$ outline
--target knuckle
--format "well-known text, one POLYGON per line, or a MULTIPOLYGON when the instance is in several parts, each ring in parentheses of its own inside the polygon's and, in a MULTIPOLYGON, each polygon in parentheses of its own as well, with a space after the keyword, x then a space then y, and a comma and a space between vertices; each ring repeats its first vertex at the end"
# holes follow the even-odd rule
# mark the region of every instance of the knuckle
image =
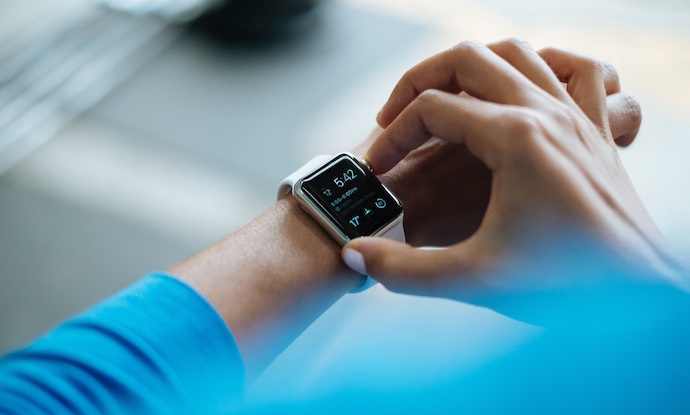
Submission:
POLYGON ((397 84, 400 86, 410 86, 414 88, 414 81, 416 77, 416 67, 413 67, 405 72, 400 79, 399 83, 397 84))
POLYGON ((468 40, 460 43, 455 46, 449 51, 454 54, 463 56, 468 55, 469 57, 478 55, 487 48, 483 43, 473 40, 468 40))
POLYGON ((622 94, 622 110, 624 118, 636 124, 640 124, 642 119, 642 114, 641 107, 639 103, 635 98, 630 95, 626 94, 622 94))
POLYGON ((441 91, 432 89, 428 89, 423 91, 410 103, 408 113, 411 118, 419 122, 423 123, 427 116, 437 108, 441 101, 441 91))
POLYGON ((537 53, 547 64, 553 68, 556 67, 561 67, 568 59, 569 53, 564 49, 553 46, 547 46, 537 51, 537 53))
POLYGON ((441 107, 445 105, 444 102, 446 99, 446 94, 442 91, 434 89, 428 89, 421 92, 413 101, 410 105, 411 114, 416 118, 422 121, 426 119, 441 107))
POLYGON ((603 79, 604 73, 604 68, 601 62, 592 58, 584 57, 580 59, 579 65, 582 70, 589 74, 598 78, 603 79))
POLYGON ((560 48, 553 46, 546 46, 548 47, 541 48, 538 52, 541 56, 547 55, 552 56, 550 55, 555 55, 562 54, 564 51, 560 48))
POLYGON ((516 37, 510 37, 501 40, 496 43, 497 48, 502 51, 509 54, 520 54, 533 49, 531 46, 526 40, 516 37))
POLYGON ((516 163, 525 163, 529 166, 539 160, 544 142, 544 124, 539 115, 530 111, 520 111, 513 116, 509 121, 510 124, 508 132, 510 135, 510 139, 505 141, 505 153, 510 161, 516 163))
MULTIPOLYGON (((443 120, 448 121, 447 117, 438 115, 452 110, 452 102, 453 98, 447 93, 443 91, 434 89, 429 89, 424 91, 414 100, 410 106, 410 120, 414 120, 414 124, 409 124, 409 126, 413 126, 417 129, 417 133, 428 138, 434 135, 432 131, 436 129, 443 120)), ((406 144, 401 145, 405 150, 410 151, 418 147, 419 143, 406 144)))
POLYGON ((552 46, 548 46, 538 50, 537 53, 549 66, 553 67, 554 63, 559 61, 563 59, 564 51, 558 48, 552 46))
POLYGON ((610 78, 614 80, 618 80, 619 77, 617 69, 610 63, 605 61, 599 61, 599 66, 600 64, 602 74, 607 78, 610 78))
POLYGON ((580 61, 580 67, 592 76, 603 81, 608 80, 617 83, 619 78, 616 68, 608 62, 589 57, 582 57, 580 61))
POLYGON ((510 124, 510 133, 512 138, 519 140, 522 142, 535 140, 539 135, 543 128, 541 121, 536 115, 529 111, 519 111, 509 120, 510 124))
POLYGON ((419 107, 425 107, 429 105, 437 104, 442 98, 443 94, 441 91, 434 89, 428 89, 421 92, 416 99, 415 104, 419 107))

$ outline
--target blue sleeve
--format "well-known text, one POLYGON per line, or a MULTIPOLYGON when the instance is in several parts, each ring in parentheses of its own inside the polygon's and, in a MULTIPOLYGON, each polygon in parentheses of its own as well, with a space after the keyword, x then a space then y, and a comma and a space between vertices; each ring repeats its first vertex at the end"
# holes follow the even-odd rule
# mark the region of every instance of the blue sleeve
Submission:
POLYGON ((107 413, 111 414, 156 413, 219 413, 231 407, 243 388, 244 370, 237 346, 227 326, 210 304, 190 287, 169 275, 156 272, 77 317, 66 322, 31 345, 0 359, 0 414, 84 414, 107 413))

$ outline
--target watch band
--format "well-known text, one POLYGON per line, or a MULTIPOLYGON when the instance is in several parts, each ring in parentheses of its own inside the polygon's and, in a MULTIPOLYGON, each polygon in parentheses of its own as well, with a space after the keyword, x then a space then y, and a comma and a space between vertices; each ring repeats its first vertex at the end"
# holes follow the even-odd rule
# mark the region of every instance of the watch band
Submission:
MULTIPOLYGON (((280 200, 288 194, 292 192, 293 186, 301 179, 307 176, 318 169, 334 156, 329 155, 320 155, 312 159, 285 179, 284 179, 279 187, 276 199, 280 200)), ((403 221, 401 220, 388 230, 378 236, 387 238, 401 242, 406 242, 403 225, 403 221)), ((364 291, 377 283, 377 281, 369 276, 365 276, 361 283, 352 288, 349 292, 356 293, 364 291)))
POLYGON ((277 199, 279 200, 292 191, 292 188, 297 181, 313 172, 319 168, 334 156, 328 155, 321 155, 315 157, 289 176, 283 180, 278 190, 277 199))

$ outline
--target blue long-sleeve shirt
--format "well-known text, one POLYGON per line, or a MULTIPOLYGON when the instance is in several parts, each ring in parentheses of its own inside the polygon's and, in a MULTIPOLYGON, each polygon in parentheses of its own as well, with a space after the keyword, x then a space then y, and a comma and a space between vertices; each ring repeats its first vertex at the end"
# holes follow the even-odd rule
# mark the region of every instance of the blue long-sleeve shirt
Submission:
POLYGON ((150 275, 111 298, 58 327, 28 347, 8 355, 0 361, 0 414, 99 414, 171 413, 192 414, 222 412, 233 405, 233 400, 241 393, 244 375, 241 357, 229 330, 215 310, 193 289, 169 275, 158 273, 150 275))
MULTIPOLYGON (((437 385, 416 389, 394 387, 373 390, 359 389, 357 384, 347 384, 333 395, 260 402, 242 402, 244 373, 241 358, 231 332, 211 305, 191 288, 168 274, 158 273, 149 276, 42 337, 33 344, 0 360, 0 414, 135 414, 170 413, 191 414, 244 412, 256 414, 291 413, 339 414, 368 413, 689 413, 690 409, 690 324, 690 304, 687 293, 672 288, 649 285, 614 286, 608 289, 577 291, 519 300, 527 304, 538 304, 540 316, 549 311, 560 323, 532 341, 472 371, 438 381, 437 385)), ((356 368, 364 375, 377 368, 381 353, 341 363, 356 368)), ((398 341, 381 336, 382 349, 396 350, 398 341)), ((413 380, 418 373, 408 373, 413 380)))

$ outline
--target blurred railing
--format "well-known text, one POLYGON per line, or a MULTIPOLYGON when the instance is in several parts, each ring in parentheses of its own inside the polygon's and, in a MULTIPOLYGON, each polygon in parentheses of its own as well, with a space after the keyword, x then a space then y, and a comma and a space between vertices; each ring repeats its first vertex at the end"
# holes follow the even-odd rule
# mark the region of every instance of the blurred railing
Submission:
POLYGON ((31 30, 29 36, 20 36, 0 47, 0 61, 4 63, 0 68, 0 173, 33 150, 75 117, 99 101, 141 66, 177 38, 180 32, 178 28, 169 26, 165 21, 154 17, 135 17, 103 7, 92 7, 58 21, 36 23, 46 26, 41 31, 31 30))

